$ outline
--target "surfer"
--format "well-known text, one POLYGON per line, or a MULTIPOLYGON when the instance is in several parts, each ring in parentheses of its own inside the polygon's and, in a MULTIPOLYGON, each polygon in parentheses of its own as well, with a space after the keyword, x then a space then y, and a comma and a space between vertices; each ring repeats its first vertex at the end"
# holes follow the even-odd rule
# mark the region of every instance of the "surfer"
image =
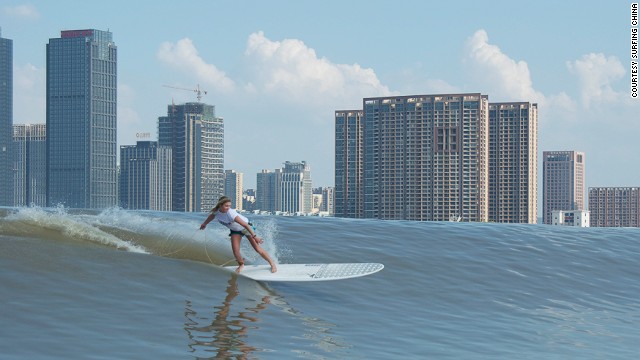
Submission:
POLYGON ((220 223, 230 229, 230 234, 233 253, 239 266, 235 272, 241 272, 244 266, 244 260, 241 255, 240 250, 240 244, 243 236, 246 236, 254 250, 259 254, 270 264, 272 274, 277 271, 276 265, 267 253, 259 244, 263 243, 263 239, 257 236, 247 218, 239 214, 236 210, 231 208, 231 199, 226 196, 222 196, 207 218, 200 226, 200 230, 204 230, 209 222, 215 219, 220 223))

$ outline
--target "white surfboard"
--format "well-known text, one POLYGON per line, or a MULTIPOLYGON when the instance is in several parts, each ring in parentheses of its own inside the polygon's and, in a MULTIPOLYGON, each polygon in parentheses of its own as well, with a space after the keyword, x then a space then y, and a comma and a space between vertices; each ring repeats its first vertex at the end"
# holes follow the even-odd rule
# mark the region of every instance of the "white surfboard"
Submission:
MULTIPOLYGON (((245 265, 239 275, 258 281, 321 281, 338 280, 359 277, 369 275, 377 272, 383 269, 385 265, 378 263, 332 263, 328 264, 277 264, 278 272, 272 273, 269 265, 245 265)), ((227 266, 224 268, 234 272, 238 266, 227 266)))

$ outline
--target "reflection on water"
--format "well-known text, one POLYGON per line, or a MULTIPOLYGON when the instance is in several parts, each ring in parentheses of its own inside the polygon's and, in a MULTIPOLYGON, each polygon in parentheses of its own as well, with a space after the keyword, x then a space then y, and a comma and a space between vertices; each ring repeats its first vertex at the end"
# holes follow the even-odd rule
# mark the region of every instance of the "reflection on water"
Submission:
POLYGON ((266 308, 270 301, 269 296, 265 295, 254 307, 249 307, 230 318, 230 312, 233 299, 239 294, 236 276, 230 276, 226 290, 226 296, 222 304, 215 307, 214 317, 210 324, 203 326, 199 326, 197 314, 192 308, 191 303, 188 299, 185 311, 185 329, 191 341, 189 345, 190 353, 200 350, 208 352, 216 352, 216 356, 206 357, 198 357, 198 359, 248 359, 250 354, 262 350, 246 343, 249 329, 257 329, 257 326, 250 324, 258 322, 257 314, 266 308))
MULTIPOLYGON (((242 290, 249 292, 239 298, 238 277, 234 274, 229 277, 225 298, 220 305, 214 306, 213 315, 198 313, 190 300, 186 300, 184 329, 189 337, 189 352, 194 354, 196 359, 239 359, 260 358, 262 354, 275 350, 256 346, 260 340, 259 330, 264 330, 270 324, 259 317, 259 313, 268 308, 278 310, 287 316, 279 318, 281 321, 294 320, 287 329, 278 333, 277 337, 283 337, 298 347, 289 350, 305 358, 346 357, 352 346, 344 342, 342 338, 335 333, 336 325, 319 318, 308 316, 295 309, 281 296, 261 283, 249 282, 253 287, 242 290), (240 310, 233 312, 234 298, 236 308, 243 304, 240 310)), ((269 333, 269 338, 273 340, 273 334, 269 333)))

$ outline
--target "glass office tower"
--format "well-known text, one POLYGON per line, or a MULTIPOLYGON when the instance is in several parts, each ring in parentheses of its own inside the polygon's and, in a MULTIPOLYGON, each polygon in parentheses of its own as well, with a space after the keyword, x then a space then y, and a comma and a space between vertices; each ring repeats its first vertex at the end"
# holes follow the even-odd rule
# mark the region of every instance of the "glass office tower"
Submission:
POLYGON ((62 205, 75 208, 105 208, 117 205, 117 108, 117 50, 110 32, 92 29, 61 31, 61 38, 51 38, 46 48, 47 65, 46 78, 47 99, 46 110, 47 138, 47 206, 62 205))
POLYGON ((14 177, 12 164, 13 160, 12 152, 13 118, 12 108, 13 102, 13 71, 12 40, 8 39, 2 38, 0 32, 0 206, 13 206, 13 177, 14 177))

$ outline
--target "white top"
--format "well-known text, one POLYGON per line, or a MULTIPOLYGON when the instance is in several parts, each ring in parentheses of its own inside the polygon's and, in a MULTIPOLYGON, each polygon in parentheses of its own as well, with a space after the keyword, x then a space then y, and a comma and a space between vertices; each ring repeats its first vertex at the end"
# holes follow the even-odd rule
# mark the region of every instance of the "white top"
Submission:
POLYGON ((230 209, 225 213, 218 211, 216 213, 214 219, 231 230, 237 231, 241 231, 245 229, 243 226, 235 222, 235 218, 239 216, 244 222, 248 222, 247 218, 241 215, 234 209, 230 209))

